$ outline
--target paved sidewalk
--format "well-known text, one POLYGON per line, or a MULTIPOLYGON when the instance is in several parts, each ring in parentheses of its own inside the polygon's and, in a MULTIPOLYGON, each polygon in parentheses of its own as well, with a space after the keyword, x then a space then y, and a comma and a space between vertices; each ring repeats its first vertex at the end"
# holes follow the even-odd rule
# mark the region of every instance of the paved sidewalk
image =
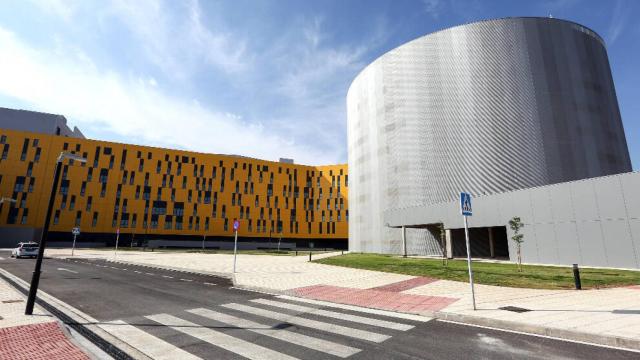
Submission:
POLYGON ((50 315, 45 313, 37 306, 34 310, 34 314, 30 316, 24 315, 25 303, 25 297, 2 279, 0 279, 0 360, 27 359, 57 360, 74 359, 89 359, 83 352, 68 339, 56 319, 50 315))
MULTIPOLYGON (((640 349, 640 285, 621 288, 576 291, 572 290, 547 290, 512 288, 484 285, 476 285, 477 311, 473 311, 467 283, 332 266, 308 262, 308 256, 239 255, 235 280, 236 285, 314 299, 437 317, 481 325, 499 327, 610 345, 640 349), (524 312, 516 312, 499 309, 508 306, 522 308, 524 312)), ((230 275, 232 271, 232 255, 216 254, 123 251, 118 253, 117 260, 149 265, 179 268, 193 271, 210 272, 230 275)), ((113 253, 100 250, 76 250, 77 257, 113 259, 113 253)), ((51 249, 46 254, 53 256, 68 256, 69 250, 51 249)), ((313 257, 318 258, 336 254, 321 254, 313 257)))

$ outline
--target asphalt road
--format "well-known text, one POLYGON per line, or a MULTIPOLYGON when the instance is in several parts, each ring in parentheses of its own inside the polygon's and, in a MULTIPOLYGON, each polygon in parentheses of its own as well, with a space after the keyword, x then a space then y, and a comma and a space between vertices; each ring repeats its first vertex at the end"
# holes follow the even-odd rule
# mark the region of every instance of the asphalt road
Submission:
MULTIPOLYGON (((210 359, 293 359, 530 359, 639 359, 639 353, 445 322, 436 320, 425 322, 318 305, 286 298, 231 288, 230 280, 219 277, 189 274, 107 262, 100 260, 71 260, 45 259, 40 285, 43 290, 95 318, 116 336, 141 345, 136 347, 156 358, 177 359, 197 358, 210 359)), ((9 258, 9 253, 0 251, 0 267, 29 282, 35 260, 9 258)))

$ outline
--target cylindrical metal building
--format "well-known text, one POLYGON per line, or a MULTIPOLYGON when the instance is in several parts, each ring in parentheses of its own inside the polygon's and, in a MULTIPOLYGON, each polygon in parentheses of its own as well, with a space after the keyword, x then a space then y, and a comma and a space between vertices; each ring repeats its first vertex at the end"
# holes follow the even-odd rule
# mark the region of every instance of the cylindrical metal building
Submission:
MULTIPOLYGON (((548 18, 506 18, 472 23, 443 30, 416 39, 388 52, 366 67, 354 80, 348 92, 349 210, 349 246, 352 251, 399 253, 398 233, 385 228, 383 211, 453 200, 462 190, 481 195, 630 171, 631 165, 606 51, 602 38, 590 29, 572 22, 548 18)), ((414 253, 439 253, 424 231, 409 234, 414 253)))

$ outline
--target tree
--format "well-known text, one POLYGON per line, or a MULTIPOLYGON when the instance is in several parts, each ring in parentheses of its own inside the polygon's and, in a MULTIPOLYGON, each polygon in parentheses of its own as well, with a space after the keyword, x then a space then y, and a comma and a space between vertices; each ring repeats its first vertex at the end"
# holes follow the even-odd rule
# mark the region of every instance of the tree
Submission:
POLYGON ((523 240, 524 234, 520 234, 520 230, 524 227, 524 223, 521 221, 520 217, 514 217, 509 221, 509 225, 514 234, 511 238, 516 244, 517 251, 518 271, 520 272, 522 271, 521 250, 521 244, 525 241, 523 240))

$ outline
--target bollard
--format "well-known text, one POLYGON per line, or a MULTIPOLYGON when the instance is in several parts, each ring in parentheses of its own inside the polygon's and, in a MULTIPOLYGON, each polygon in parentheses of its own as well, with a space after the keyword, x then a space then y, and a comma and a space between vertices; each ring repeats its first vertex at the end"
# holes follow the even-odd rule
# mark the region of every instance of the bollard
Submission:
POLYGON ((578 264, 573 264, 573 271, 575 286, 576 290, 581 290, 581 283, 580 274, 578 266, 578 264))
POLYGON ((313 260, 312 259, 312 253, 310 249, 309 254, 309 261, 313 260))
POLYGON ((344 250, 342 250, 341 253, 341 255, 344 255, 344 250))

